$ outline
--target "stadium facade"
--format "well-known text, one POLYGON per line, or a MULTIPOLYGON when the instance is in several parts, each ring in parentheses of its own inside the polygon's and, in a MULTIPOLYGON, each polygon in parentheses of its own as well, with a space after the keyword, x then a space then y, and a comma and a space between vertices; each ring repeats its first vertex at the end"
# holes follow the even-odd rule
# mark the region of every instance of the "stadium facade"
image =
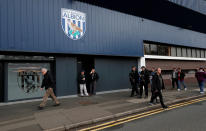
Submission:
POLYGON ((77 85, 77 75, 83 69, 88 73, 94 66, 100 77, 97 86, 97 92, 108 92, 128 89, 130 85, 128 77, 128 73, 133 65, 140 67, 144 65, 149 69, 153 67, 162 67, 165 79, 169 79, 169 75, 173 67, 180 67, 187 73, 186 78, 188 82, 195 82, 194 75, 195 69, 201 66, 206 66, 206 22, 205 1, 201 0, 189 0, 185 3, 172 0, 163 0, 151 1, 147 0, 139 1, 139 5, 128 1, 98 0, 0 0, 0 92, 0 101, 4 102, 39 98, 44 94, 39 89, 42 78, 40 71, 41 67, 46 67, 52 72, 56 82, 56 87, 55 91, 58 96, 68 96, 77 94, 78 90, 77 85), (189 6, 200 4, 202 6, 189 6))

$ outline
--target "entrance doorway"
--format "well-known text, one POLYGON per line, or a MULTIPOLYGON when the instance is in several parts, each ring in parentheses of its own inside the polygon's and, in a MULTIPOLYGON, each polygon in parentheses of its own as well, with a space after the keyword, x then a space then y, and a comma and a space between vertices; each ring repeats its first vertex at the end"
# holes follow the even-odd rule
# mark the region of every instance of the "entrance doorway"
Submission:
POLYGON ((4 78, 4 72, 2 71, 4 71, 3 67, 4 69, 3 63, 0 63, 0 102, 4 102, 4 82, 3 84, 4 78))
MULTIPOLYGON (((79 76, 82 70, 86 71, 85 72, 86 79, 88 80, 89 77, 89 73, 91 72, 91 69, 95 67, 94 57, 90 56, 80 56, 82 57, 77 57, 77 71, 79 76)), ((89 81, 87 81, 86 85, 87 87, 87 91, 90 92, 89 89, 89 81)), ((79 85, 78 84, 78 88, 77 90, 78 94, 80 93, 79 89, 79 85)))

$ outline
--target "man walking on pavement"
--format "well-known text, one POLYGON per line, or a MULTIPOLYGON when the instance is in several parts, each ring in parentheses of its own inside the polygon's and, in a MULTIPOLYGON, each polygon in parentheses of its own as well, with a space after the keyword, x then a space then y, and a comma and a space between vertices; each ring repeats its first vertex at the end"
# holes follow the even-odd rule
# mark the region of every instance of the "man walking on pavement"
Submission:
POLYGON ((178 88, 178 84, 177 73, 177 69, 175 68, 173 68, 173 71, 171 75, 172 83, 172 87, 174 90, 175 87, 175 83, 178 88))
POLYGON ((148 98, 148 85, 150 82, 150 76, 149 71, 144 67, 146 66, 143 66, 141 67, 142 71, 140 73, 140 98, 142 98, 143 88, 144 85, 145 93, 145 98, 148 98))
POLYGON ((164 108, 168 108, 164 103, 163 101, 162 90, 165 89, 164 83, 161 73, 161 68, 158 68, 156 73, 153 77, 152 82, 153 83, 152 86, 152 94, 151 99, 149 104, 152 105, 153 105, 153 101, 158 97, 160 98, 160 102, 162 107, 164 108))
MULTIPOLYGON (((150 74, 150 81, 151 93, 153 93, 152 90, 152 81, 154 74, 155 76, 156 71, 154 67, 153 67, 150 74)), ((156 103, 158 103, 157 97, 156 99, 156 103)))
POLYGON ((195 76, 197 79, 199 86, 201 95, 202 94, 204 94, 204 83, 206 78, 206 74, 203 69, 204 68, 200 68, 198 72, 196 72, 195 76))
POLYGON ((96 73, 95 68, 93 68, 90 73, 89 75, 90 77, 90 95, 96 95, 96 84, 99 78, 99 76, 97 72, 96 73))
POLYGON ((46 92, 43 98, 43 102, 40 104, 39 109, 43 109, 45 106, 48 98, 50 95, 55 102, 55 105, 53 106, 59 106, 60 104, 60 103, 57 99, 53 91, 54 87, 55 87, 55 83, 51 74, 46 68, 42 68, 41 71, 44 77, 42 82, 41 89, 42 91, 45 86, 45 88, 46 92))
POLYGON ((130 97, 133 97, 135 92, 136 92, 136 95, 139 95, 138 89, 139 79, 139 75, 138 71, 137 71, 135 66, 132 66, 132 69, 130 73, 129 72, 129 77, 132 88, 131 94, 130 97))

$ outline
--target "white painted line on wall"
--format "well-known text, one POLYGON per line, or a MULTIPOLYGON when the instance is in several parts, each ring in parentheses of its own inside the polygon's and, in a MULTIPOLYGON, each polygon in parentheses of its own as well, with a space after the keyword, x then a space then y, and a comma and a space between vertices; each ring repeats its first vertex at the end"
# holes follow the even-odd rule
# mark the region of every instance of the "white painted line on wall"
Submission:
POLYGON ((151 55, 145 55, 143 56, 147 59, 159 59, 174 60, 182 60, 197 61, 206 61, 206 58, 199 58, 185 57, 180 57, 166 56, 151 55))

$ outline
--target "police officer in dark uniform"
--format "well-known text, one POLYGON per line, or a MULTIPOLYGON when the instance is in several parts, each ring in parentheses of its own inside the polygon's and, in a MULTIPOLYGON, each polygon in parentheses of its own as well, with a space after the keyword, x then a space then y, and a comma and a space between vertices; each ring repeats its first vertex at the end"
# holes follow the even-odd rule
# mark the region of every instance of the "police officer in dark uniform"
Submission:
POLYGON ((129 77, 132 88, 131 94, 131 98, 132 96, 133 98, 135 91, 137 96, 139 94, 138 90, 139 80, 139 75, 138 71, 137 71, 135 66, 132 66, 132 69, 130 73, 129 72, 129 77))
POLYGON ((143 88, 144 85, 145 93, 145 98, 148 98, 148 85, 150 82, 150 74, 148 70, 147 70, 145 66, 143 66, 141 67, 142 71, 140 73, 140 98, 142 98, 143 88))

